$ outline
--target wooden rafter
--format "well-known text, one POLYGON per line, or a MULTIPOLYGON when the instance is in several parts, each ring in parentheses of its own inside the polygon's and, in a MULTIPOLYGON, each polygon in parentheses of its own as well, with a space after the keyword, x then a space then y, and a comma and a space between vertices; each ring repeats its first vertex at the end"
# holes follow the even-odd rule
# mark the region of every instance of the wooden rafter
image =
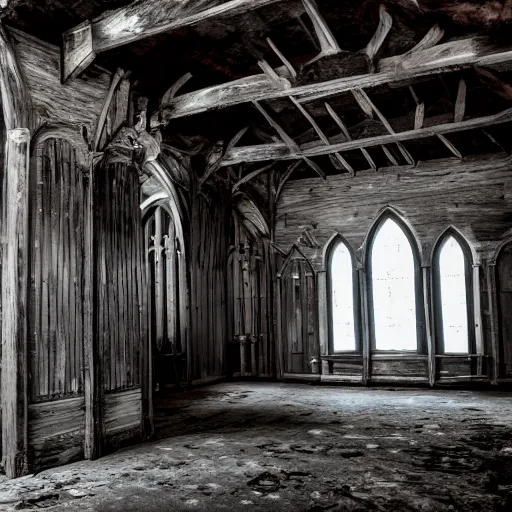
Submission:
POLYGON ((321 14, 315 1, 313 0, 302 0, 306 13, 310 18, 314 28, 320 47, 320 53, 313 59, 309 63, 313 62, 324 56, 335 54, 341 51, 335 38, 328 26, 325 20, 321 14))
POLYGON ((369 58, 373 60, 384 42, 388 34, 392 27, 392 18, 386 10, 382 4, 379 10, 379 23, 376 31, 374 35, 366 47, 365 52, 369 58))
POLYGON ((443 43, 433 47, 423 48, 404 55, 381 59, 376 66, 376 72, 363 75, 344 77, 318 83, 293 87, 286 90, 282 87, 275 87, 265 74, 257 75, 196 91, 176 97, 162 113, 162 122, 167 122, 171 119, 192 115, 214 109, 247 102, 281 98, 292 95, 301 103, 312 101, 352 90, 402 82, 431 75, 438 74, 476 65, 489 67, 512 64, 512 47, 497 48, 491 40, 485 37, 474 37, 443 43))
MULTIPOLYGON (((341 119, 336 113, 330 105, 326 101, 325 105, 327 111, 333 120, 335 122, 342 132, 347 141, 351 141, 352 138, 345 125, 341 119)), ((366 149, 360 148, 363 155, 372 169, 376 170, 377 166, 366 149)))
POLYGON ((297 77, 297 73, 295 69, 291 63, 278 48, 268 36, 266 40, 269 45, 274 52, 281 61, 288 71, 293 79, 295 80, 297 77))
POLYGON ((221 16, 232 16, 262 7, 282 0, 209 0, 202 2, 199 9, 195 0, 154 0, 150 2, 133 1, 133 3, 115 10, 108 11, 96 19, 81 24, 63 34, 62 59, 62 80, 64 81, 84 70, 90 64, 98 54, 111 49, 153 36, 221 16))
MULTIPOLYGON (((292 97, 290 97, 290 100, 309 122, 319 137, 325 145, 330 145, 330 141, 321 129, 313 118, 305 109, 305 108, 292 97)), ((341 164, 341 168, 343 168, 352 175, 354 175, 354 169, 350 165, 340 153, 335 153, 332 155, 334 159, 333 164, 338 169, 341 164)))
POLYGON ((466 107, 466 84, 464 79, 460 79, 458 89, 455 107, 454 122, 459 122, 463 121, 466 107))
MULTIPOLYGON (((396 133, 385 117, 371 100, 363 89, 358 89, 357 92, 360 97, 364 98, 365 103, 370 106, 386 129, 391 135, 396 133)), ((398 149, 409 164, 414 165, 415 161, 405 147, 399 142, 397 142, 398 149)), ((353 93, 356 91, 352 91, 353 93)))
POLYGON ((272 127, 274 128, 289 150, 291 154, 294 154, 298 158, 302 158, 307 165, 325 179, 326 176, 322 169, 314 162, 301 153, 299 146, 296 143, 279 124, 278 122, 274 120, 258 102, 253 102, 253 104, 257 109, 265 118, 272 127))
POLYGON ((300 146, 300 157, 295 153, 291 153, 285 144, 268 144, 236 148, 226 154, 222 165, 231 165, 242 162, 252 162, 270 160, 292 160, 304 156, 309 158, 341 152, 390 144, 403 141, 419 139, 474 129, 479 129, 512 121, 512 107, 497 114, 465 120, 458 123, 447 123, 419 129, 359 139, 337 143, 333 143, 329 146, 309 143, 300 146))

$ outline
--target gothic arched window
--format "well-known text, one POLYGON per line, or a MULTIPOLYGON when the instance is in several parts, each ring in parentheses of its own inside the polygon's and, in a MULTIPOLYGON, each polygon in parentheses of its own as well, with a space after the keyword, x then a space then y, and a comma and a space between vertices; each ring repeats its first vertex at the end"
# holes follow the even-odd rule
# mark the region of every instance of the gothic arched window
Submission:
POLYGON ((372 322, 372 349, 379 350, 418 351, 418 341, 419 310, 418 305, 421 300, 421 287, 418 271, 419 267, 412 237, 401 223, 390 216, 385 216, 376 227, 371 238, 369 255, 370 297, 370 314, 372 322))
POLYGON ((449 232, 441 240, 434 253, 435 290, 436 318, 438 351, 442 353, 450 353, 457 354, 470 352, 470 341, 469 329, 470 321, 470 306, 469 293, 471 286, 471 259, 469 247, 460 237, 449 232))
POLYGON ((330 334, 330 352, 353 351, 357 350, 357 338, 356 334, 358 327, 356 323, 356 311, 357 293, 354 267, 352 254, 345 242, 338 238, 333 244, 330 254, 328 269, 328 282, 330 334))

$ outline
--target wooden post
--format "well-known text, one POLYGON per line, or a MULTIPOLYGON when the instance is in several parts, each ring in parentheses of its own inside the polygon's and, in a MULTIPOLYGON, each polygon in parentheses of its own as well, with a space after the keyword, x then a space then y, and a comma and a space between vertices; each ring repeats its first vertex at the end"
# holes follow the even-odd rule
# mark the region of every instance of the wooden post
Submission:
POLYGON ((245 376, 247 374, 246 369, 246 347, 247 337, 244 333, 239 336, 240 348, 240 374, 241 376, 245 376))
POLYGON ((362 337, 362 356, 363 360, 362 377, 362 382, 365 386, 369 383, 371 375, 371 346, 369 320, 369 305, 367 289, 367 280, 364 268, 358 268, 358 278, 360 289, 361 305, 362 309, 361 313, 362 327, 361 331, 362 337))
POLYGON ((94 354, 97 354, 97 347, 94 334, 94 250, 94 182, 94 165, 92 160, 89 169, 89 175, 85 178, 84 189, 84 282, 83 316, 84 326, 84 389, 85 411, 84 454, 86 459, 95 459, 99 457, 99 447, 98 443, 100 427, 99 419, 100 395, 94 354))
POLYGON ((500 376, 499 372, 500 364, 500 353, 499 349, 500 337, 499 323, 498 304, 498 298, 496 278, 496 262, 492 262, 487 265, 486 274, 489 309, 491 336, 490 342, 491 342, 492 369, 491 384, 497 384, 500 376))
POLYGON ((28 399, 27 336, 28 265, 29 261, 28 227, 29 201, 28 197, 29 175, 29 156, 30 134, 26 127, 7 130, 5 159, 3 235, 2 296, 3 317, 2 322, 2 362, 1 385, 2 427, 2 446, 3 464, 6 475, 11 478, 19 477, 28 472, 27 450, 28 446, 27 421, 28 399))
POLYGON ((327 294, 327 278, 325 269, 322 269, 317 272, 317 284, 318 288, 317 292, 318 302, 318 332, 319 340, 320 356, 329 354, 328 317, 327 305, 329 300, 327 294))
POLYGON ((422 267, 423 288, 424 298, 424 307, 426 340, 428 359, 428 368, 429 384, 432 388, 435 384, 436 370, 436 358, 435 360, 436 353, 435 338, 432 334, 431 315, 430 313, 431 309, 430 297, 432 297, 431 276, 430 278, 431 267, 422 267))

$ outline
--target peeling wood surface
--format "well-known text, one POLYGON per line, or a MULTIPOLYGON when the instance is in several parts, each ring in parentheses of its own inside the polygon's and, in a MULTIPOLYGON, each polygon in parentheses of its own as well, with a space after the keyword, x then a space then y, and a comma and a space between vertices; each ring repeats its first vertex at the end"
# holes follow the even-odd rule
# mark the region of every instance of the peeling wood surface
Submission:
POLYGON ((14 41, 14 46, 21 70, 25 78, 28 91, 31 97, 34 110, 34 124, 37 125, 44 121, 53 122, 65 121, 72 125, 85 126, 89 134, 93 133, 110 85, 110 77, 108 72, 99 68, 93 68, 81 78, 71 80, 65 85, 60 84, 59 65, 60 54, 58 48, 14 29, 8 29, 14 41))

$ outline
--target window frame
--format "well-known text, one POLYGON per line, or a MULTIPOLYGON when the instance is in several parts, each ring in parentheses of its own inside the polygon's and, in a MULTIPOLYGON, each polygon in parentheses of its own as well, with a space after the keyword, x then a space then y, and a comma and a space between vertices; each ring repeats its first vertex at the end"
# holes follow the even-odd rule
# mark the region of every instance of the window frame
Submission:
POLYGON ((436 354, 442 355, 463 356, 476 353, 475 318, 473 290, 473 255, 469 244, 463 236, 455 229, 449 228, 440 236, 435 245, 432 258, 432 297, 434 320, 435 346, 436 354), (464 259, 466 291, 467 326, 468 338, 468 352, 446 352, 444 345, 443 318, 442 310, 441 283, 439 259, 443 247, 450 237, 454 238, 462 249, 464 259))
POLYGON ((366 282, 368 298, 367 302, 368 306, 368 322, 370 342, 369 344, 371 353, 376 354, 424 355, 428 353, 426 338, 423 280, 422 275, 421 256, 417 241, 408 225, 405 221, 392 211, 385 211, 373 225, 369 232, 365 258, 365 265, 367 278, 366 282), (409 243, 413 254, 414 268, 414 284, 415 292, 417 345, 416 350, 390 349, 389 350, 376 349, 375 323, 373 291, 373 283, 371 257, 375 241, 381 228, 388 219, 396 223, 404 233, 409 243))
POLYGON ((338 234, 334 237, 329 246, 327 254, 327 260, 326 273, 327 281, 326 285, 327 297, 328 337, 328 351, 330 355, 355 354, 362 354, 362 348, 361 306, 359 284, 359 273, 357 269, 355 254, 351 246, 344 237, 338 234), (341 243, 347 248, 349 253, 352 267, 352 287, 355 346, 354 350, 334 350, 333 316, 332 285, 332 260, 335 252, 341 243))

